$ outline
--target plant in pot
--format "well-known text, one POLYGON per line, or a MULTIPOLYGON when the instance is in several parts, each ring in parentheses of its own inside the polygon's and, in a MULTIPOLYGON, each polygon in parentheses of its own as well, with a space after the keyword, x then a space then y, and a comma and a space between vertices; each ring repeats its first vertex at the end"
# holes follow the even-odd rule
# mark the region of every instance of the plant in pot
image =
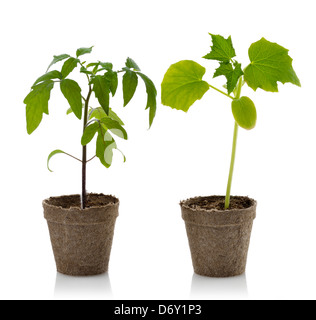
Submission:
POLYGON ((226 277, 239 275, 245 272, 249 244, 253 221, 256 215, 256 201, 248 197, 240 196, 231 196, 231 188, 236 152, 237 136, 239 127, 248 130, 255 128, 257 117, 255 104, 249 97, 241 95, 242 87, 246 84, 255 91, 259 88, 271 92, 278 92, 278 82, 289 83, 300 86, 300 82, 292 66, 292 59, 288 54, 288 50, 278 44, 270 42, 263 38, 251 45, 248 52, 250 63, 244 70, 235 58, 236 54, 230 36, 226 40, 223 36, 211 34, 212 40, 211 51, 202 58, 218 61, 219 65, 215 72, 213 77, 223 76, 226 78, 225 91, 221 90, 202 79, 206 71, 204 67, 192 60, 183 60, 171 65, 165 74, 161 86, 161 94, 162 104, 186 113, 196 100, 200 100, 210 88, 226 96, 231 102, 231 107, 234 123, 233 143, 227 188, 225 196, 212 196, 192 198, 181 202, 182 216, 185 222, 194 269, 197 274, 214 277, 226 277))
POLYGON ((29 135, 38 127, 42 120, 43 114, 48 114, 48 103, 52 89, 58 83, 62 93, 68 102, 70 107, 66 114, 72 114, 83 122, 83 132, 81 136, 82 155, 81 160, 60 149, 51 152, 48 157, 47 166, 50 171, 49 162, 54 155, 62 153, 82 162, 82 190, 81 195, 66 195, 58 197, 52 197, 43 201, 44 215, 47 221, 55 259, 58 272, 69 275, 92 275, 104 273, 108 270, 108 265, 114 231, 115 222, 118 215, 119 200, 113 196, 86 192, 86 168, 89 161, 97 157, 105 168, 109 168, 112 162, 113 152, 117 147, 114 135, 127 140, 127 131, 123 128, 124 124, 117 114, 110 108, 110 97, 115 95, 118 87, 118 74, 123 73, 122 84, 124 107, 128 104, 133 97, 138 84, 138 77, 143 80, 146 88, 147 96, 147 102, 146 109, 149 109, 149 127, 152 123, 156 112, 156 98, 157 92, 153 83, 140 69, 133 59, 127 58, 124 67, 118 71, 113 69, 112 63, 99 61, 90 63, 81 60, 83 55, 91 53, 93 47, 77 49, 75 58, 65 53, 54 57, 45 74, 38 78, 34 83, 29 94, 25 97, 27 131, 29 135), (87 90, 83 96, 79 83, 68 77, 76 68, 87 81, 87 90), (87 146, 97 134, 96 145, 94 157, 87 159, 87 146), (90 106, 91 98, 94 94, 99 104, 94 108, 90 106), (60 70, 49 71, 51 67, 59 62, 63 62, 60 70))

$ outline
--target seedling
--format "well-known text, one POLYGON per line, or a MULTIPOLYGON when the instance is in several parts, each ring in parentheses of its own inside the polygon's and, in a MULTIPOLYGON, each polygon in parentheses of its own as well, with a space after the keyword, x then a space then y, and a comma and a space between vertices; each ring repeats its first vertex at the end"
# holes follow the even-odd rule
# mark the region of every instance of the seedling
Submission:
POLYGON ((110 106, 110 96, 114 97, 116 93, 118 85, 118 74, 123 72, 122 84, 124 107, 128 104, 133 97, 138 84, 138 76, 144 81, 147 94, 147 102, 146 109, 149 109, 149 127, 151 126, 155 116, 156 110, 156 98, 157 92, 153 83, 145 74, 141 73, 138 65, 130 58, 127 59, 123 68, 117 71, 113 70, 112 63, 99 61, 90 63, 84 62, 79 59, 82 56, 91 52, 93 47, 88 48, 79 48, 76 52, 76 58, 66 54, 55 56, 50 64, 45 74, 38 78, 33 85, 30 92, 26 97, 24 101, 26 105, 26 113, 27 131, 29 135, 38 127, 42 120, 44 114, 49 114, 48 105, 51 91, 56 83, 59 83, 60 87, 62 93, 71 107, 67 110, 67 114, 73 113, 79 120, 83 119, 83 133, 81 137, 82 153, 82 158, 79 159, 61 150, 55 150, 50 153, 47 160, 47 166, 50 171, 49 164, 51 157, 57 154, 62 153, 82 162, 82 183, 81 206, 83 210, 86 206, 86 163, 96 157, 98 157, 102 165, 108 168, 112 165, 113 149, 117 149, 117 144, 112 134, 124 139, 128 138, 123 122, 110 106), (87 83, 87 90, 85 98, 82 94, 82 90, 76 81, 68 78, 76 67, 80 68, 80 73, 86 77, 87 83), (95 156, 88 160, 87 157, 87 146, 92 140, 97 133, 95 156), (100 106, 93 108, 90 105, 90 100, 93 92, 100 106), (48 71, 52 66, 64 60, 61 71, 54 70, 48 71))
POLYGON ((238 61, 234 59, 236 55, 230 35, 226 40, 223 36, 211 34, 212 39, 211 52, 202 58, 219 61, 219 65, 214 74, 213 78, 220 76, 225 76, 226 80, 225 88, 227 92, 217 88, 202 79, 206 71, 204 67, 194 61, 188 60, 180 61, 170 66, 165 75, 161 85, 162 91, 161 96, 163 104, 172 108, 186 112, 188 111, 195 101, 201 99, 207 91, 211 88, 224 95, 228 98, 232 100, 231 105, 232 112, 235 122, 230 167, 225 200, 225 209, 229 209, 232 180, 235 160, 238 129, 240 127, 249 130, 254 128, 256 124, 257 114, 255 105, 249 97, 241 96, 241 90, 244 84, 246 84, 255 91, 259 88, 271 92, 278 92, 278 82, 285 83, 289 82, 300 87, 300 82, 292 66, 292 59, 288 54, 288 50, 278 44, 270 42, 263 38, 251 45, 248 52, 250 63, 244 70, 238 61))

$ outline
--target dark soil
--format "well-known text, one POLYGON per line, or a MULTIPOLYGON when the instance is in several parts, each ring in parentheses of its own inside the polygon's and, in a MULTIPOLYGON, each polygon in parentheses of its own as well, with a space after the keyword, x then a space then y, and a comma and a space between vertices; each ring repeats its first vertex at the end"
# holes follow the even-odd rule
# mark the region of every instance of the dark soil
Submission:
MULTIPOLYGON (((207 197, 203 197, 195 199, 193 199, 188 203, 187 204, 190 208, 200 210, 198 209, 211 210, 224 210, 225 204, 225 197, 223 196, 211 196, 207 197)), ((230 199, 230 206, 228 210, 231 209, 243 209, 251 207, 253 204, 253 200, 247 197, 236 196, 232 196, 230 199)))
MULTIPOLYGON (((48 202, 49 204, 67 209, 73 207, 81 207, 80 195, 67 195, 65 196, 55 197, 51 197, 48 202)), ((118 199, 114 197, 109 195, 97 194, 89 193, 91 194, 87 194, 87 203, 86 208, 93 207, 97 207, 104 206, 110 203, 117 203, 118 199)))

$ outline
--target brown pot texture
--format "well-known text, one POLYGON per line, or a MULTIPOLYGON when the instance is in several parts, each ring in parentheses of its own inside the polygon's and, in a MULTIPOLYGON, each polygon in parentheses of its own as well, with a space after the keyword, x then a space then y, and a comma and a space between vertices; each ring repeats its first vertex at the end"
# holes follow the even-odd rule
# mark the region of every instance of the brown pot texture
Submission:
POLYGON ((235 196, 231 197, 231 204, 232 208, 224 211, 224 205, 225 197, 221 196, 211 196, 209 197, 202 197, 192 198, 181 202, 182 216, 185 222, 191 253, 194 270, 196 274, 212 277, 228 277, 240 275, 245 273, 249 245, 253 221, 256 216, 256 201, 247 197, 241 197, 235 196))
POLYGON ((101 194, 87 194, 87 206, 83 211, 80 207, 80 195, 73 195, 57 197, 52 197, 43 201, 44 216, 47 221, 53 250, 56 263, 57 271, 66 275, 79 276, 83 276, 101 274, 108 271, 108 266, 114 232, 115 222, 118 215, 119 200, 114 197, 101 194))

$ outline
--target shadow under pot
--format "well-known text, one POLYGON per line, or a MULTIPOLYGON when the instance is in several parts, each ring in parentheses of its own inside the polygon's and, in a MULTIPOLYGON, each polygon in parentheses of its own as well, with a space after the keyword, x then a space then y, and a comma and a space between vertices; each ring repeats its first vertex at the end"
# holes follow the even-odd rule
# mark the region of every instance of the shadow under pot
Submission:
POLYGON ((192 198, 181 202, 182 218, 184 219, 195 273, 203 276, 216 277, 230 277, 240 275, 245 272, 249 245, 253 222, 256 216, 256 208, 257 202, 251 198, 236 196, 231 197, 230 205, 230 209, 224 210, 225 196, 209 196, 192 198))
POLYGON ((101 274, 107 272, 109 262, 116 219, 118 215, 119 200, 112 196, 100 194, 87 194, 87 206, 83 211, 80 207, 80 195, 71 195, 56 197, 52 197, 43 201, 44 215, 48 225, 57 271, 63 274, 75 276, 84 276, 101 274))

